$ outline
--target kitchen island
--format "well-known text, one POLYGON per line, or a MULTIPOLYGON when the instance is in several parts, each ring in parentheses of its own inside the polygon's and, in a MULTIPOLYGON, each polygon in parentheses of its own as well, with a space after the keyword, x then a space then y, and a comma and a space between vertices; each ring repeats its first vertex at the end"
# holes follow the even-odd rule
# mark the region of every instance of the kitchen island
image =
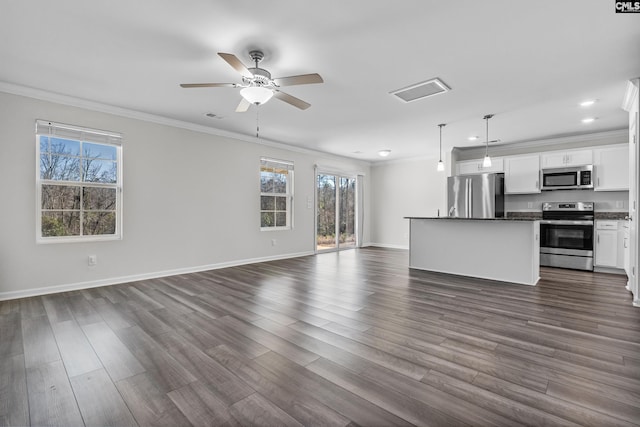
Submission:
POLYGON ((410 222, 410 268, 530 285, 535 285, 539 279, 540 254, 539 221, 531 219, 517 218, 495 218, 486 219, 439 217, 406 217, 410 222))

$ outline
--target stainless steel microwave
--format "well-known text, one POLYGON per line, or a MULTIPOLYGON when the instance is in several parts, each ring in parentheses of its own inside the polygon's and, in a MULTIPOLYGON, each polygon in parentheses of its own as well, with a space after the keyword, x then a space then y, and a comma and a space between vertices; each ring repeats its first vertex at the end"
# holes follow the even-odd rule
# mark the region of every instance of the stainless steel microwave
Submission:
POLYGON ((556 168, 542 169, 541 176, 542 186, 541 190, 556 190, 579 189, 591 189, 594 187, 593 182, 593 165, 584 165, 584 166, 560 168, 556 168))

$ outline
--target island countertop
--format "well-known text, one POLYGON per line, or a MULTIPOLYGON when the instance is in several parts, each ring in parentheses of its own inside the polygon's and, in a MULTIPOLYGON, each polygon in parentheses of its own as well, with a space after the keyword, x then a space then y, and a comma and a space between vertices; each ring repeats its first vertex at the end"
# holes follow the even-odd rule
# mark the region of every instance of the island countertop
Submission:
POLYGON ((515 217, 489 218, 476 218, 454 217, 424 217, 408 216, 403 219, 413 219, 436 220, 447 220, 478 221, 537 221, 541 218, 537 218, 515 217))

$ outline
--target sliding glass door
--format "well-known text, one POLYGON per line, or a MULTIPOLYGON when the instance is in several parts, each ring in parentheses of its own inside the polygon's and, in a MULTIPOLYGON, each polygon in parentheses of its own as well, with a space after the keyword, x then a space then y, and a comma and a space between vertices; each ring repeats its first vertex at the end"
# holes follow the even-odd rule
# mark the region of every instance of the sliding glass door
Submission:
POLYGON ((317 251, 339 250, 356 247, 356 178, 319 172, 317 176, 317 215, 316 238, 317 251))

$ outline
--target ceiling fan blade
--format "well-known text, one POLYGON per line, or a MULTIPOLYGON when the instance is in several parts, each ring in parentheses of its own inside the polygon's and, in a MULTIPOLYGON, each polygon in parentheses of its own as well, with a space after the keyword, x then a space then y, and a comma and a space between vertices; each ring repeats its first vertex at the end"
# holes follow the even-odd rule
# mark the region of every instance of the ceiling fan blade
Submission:
POLYGON ((300 99, 285 93, 278 90, 274 90, 274 96, 279 99, 296 107, 300 109, 305 110, 312 105, 300 99))
POLYGON ((194 83, 192 84, 181 84, 179 85, 183 88, 194 88, 213 87, 237 87, 238 85, 234 83, 194 83))
POLYGON ((251 104, 251 103, 244 98, 242 98, 240 102, 235 111, 240 113, 242 112, 246 112, 249 108, 251 104))
POLYGON ((309 74, 292 76, 273 79, 278 86, 288 86, 297 85, 310 84, 323 83, 322 77, 316 73, 312 73, 314 74, 309 74))
POLYGON ((245 77, 250 78, 254 76, 247 68, 235 55, 227 53, 223 53, 219 52, 218 55, 223 59, 237 71, 245 77))

